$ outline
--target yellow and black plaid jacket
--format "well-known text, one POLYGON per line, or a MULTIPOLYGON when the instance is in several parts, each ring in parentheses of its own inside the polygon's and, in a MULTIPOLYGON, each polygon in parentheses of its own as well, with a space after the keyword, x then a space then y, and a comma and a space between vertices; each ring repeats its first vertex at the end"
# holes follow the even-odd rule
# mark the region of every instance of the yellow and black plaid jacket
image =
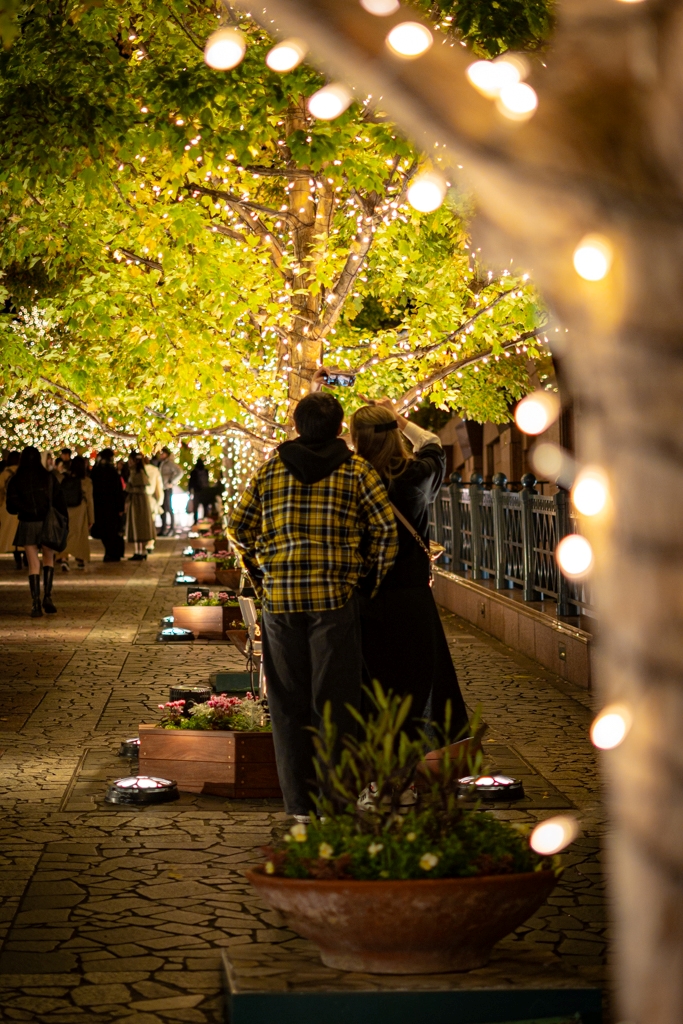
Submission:
POLYGON ((377 588, 394 561, 398 550, 397 528, 386 490, 378 474, 367 461, 354 454, 328 476, 312 484, 300 483, 277 456, 268 461, 251 480, 229 520, 228 535, 246 567, 260 569, 265 609, 273 613, 310 612, 336 609, 344 605, 361 577, 377 566, 377 588))

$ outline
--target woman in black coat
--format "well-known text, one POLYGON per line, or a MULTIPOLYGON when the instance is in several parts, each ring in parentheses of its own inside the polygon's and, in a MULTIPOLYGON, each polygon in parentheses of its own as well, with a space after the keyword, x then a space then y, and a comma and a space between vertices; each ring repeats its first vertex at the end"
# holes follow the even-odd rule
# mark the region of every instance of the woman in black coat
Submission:
POLYGON ((384 578, 376 596, 369 598, 375 580, 368 579, 361 600, 361 617, 364 667, 369 680, 377 679, 385 690, 413 697, 409 732, 414 735, 425 719, 444 726, 447 700, 451 702, 451 736, 454 740, 468 725, 468 717, 442 625, 430 585, 429 532, 429 506, 439 492, 446 470, 445 454, 438 437, 395 413, 390 399, 359 409, 351 419, 351 434, 356 453, 369 461, 385 482, 390 500, 423 540, 422 546, 398 518, 399 550, 394 565, 384 578), (413 444, 412 453, 403 441, 401 433, 413 444))
POLYGON ((54 551, 42 544, 44 594, 41 609, 39 549, 43 524, 51 504, 65 517, 69 515, 61 487, 54 474, 50 473, 43 467, 38 449, 29 445, 23 450, 17 470, 7 488, 6 508, 9 512, 18 516, 19 523, 13 545, 25 548, 29 569, 29 583, 33 603, 30 617, 41 617, 44 611, 49 614, 56 613, 56 608, 51 597, 54 574, 54 551))
POLYGON ((114 452, 110 447, 99 452, 95 466, 91 471, 95 520, 91 535, 101 540, 105 550, 103 562, 119 562, 123 556, 125 545, 123 537, 123 516, 125 504, 125 493, 122 482, 122 478, 114 464, 114 452))

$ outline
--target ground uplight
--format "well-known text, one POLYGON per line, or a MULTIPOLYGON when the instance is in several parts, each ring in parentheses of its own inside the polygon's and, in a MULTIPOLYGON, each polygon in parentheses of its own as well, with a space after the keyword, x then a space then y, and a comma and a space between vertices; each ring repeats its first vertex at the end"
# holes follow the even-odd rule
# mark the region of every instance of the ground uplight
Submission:
POLYGON ((314 93, 308 100, 308 109, 313 116, 320 120, 333 120, 346 110, 352 102, 353 97, 351 92, 343 83, 332 83, 314 93))
POLYGON ((273 70, 279 73, 284 73, 292 70, 300 64, 307 52, 307 45, 303 40, 296 38, 289 38, 279 43, 269 51, 266 57, 266 64, 273 70))
POLYGON ((542 822, 534 828, 530 838, 530 846, 538 854, 544 856, 551 856, 559 852, 567 846, 577 837, 579 830, 576 820, 568 816, 556 816, 542 822))
POLYGON ((601 280, 607 275, 611 267, 613 256, 613 251, 610 243, 604 236, 593 234, 584 237, 574 251, 573 262, 575 270, 583 279, 593 282, 601 280))
POLYGON ((238 65, 242 59, 246 50, 246 41, 244 35, 238 29, 230 28, 222 28, 213 33, 206 41, 204 52, 204 59, 207 65, 217 70, 228 70, 238 65))
POLYGON ((579 534, 569 534, 561 540, 556 549, 556 559, 563 574, 568 578, 578 580, 588 575, 593 565, 594 558, 592 548, 588 540, 579 534))
POLYGON ((632 723, 632 716, 629 708, 621 704, 613 704, 604 708, 593 721, 590 732, 591 740, 594 746, 603 750, 612 750, 621 744, 630 730, 632 723))
POLYGON ((554 392, 543 390, 538 390, 527 396, 518 403, 515 410, 515 420, 518 427, 522 432, 531 435, 537 435, 544 432, 558 418, 560 411, 560 400, 554 392))
POLYGON ((386 42, 390 50, 395 54, 404 58, 413 59, 423 55, 431 46, 434 38, 428 28, 418 22, 403 22, 392 28, 387 37, 386 42))

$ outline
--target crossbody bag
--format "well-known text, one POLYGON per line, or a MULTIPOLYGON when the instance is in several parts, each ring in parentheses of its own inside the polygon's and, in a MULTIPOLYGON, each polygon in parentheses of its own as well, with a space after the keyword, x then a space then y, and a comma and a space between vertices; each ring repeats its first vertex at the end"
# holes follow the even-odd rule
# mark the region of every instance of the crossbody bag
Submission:
POLYGON ((430 560, 430 584, 431 582, 431 564, 435 563, 445 550, 444 546, 430 540, 428 547, 416 529, 406 518, 393 503, 390 503, 395 516, 405 527, 430 560))

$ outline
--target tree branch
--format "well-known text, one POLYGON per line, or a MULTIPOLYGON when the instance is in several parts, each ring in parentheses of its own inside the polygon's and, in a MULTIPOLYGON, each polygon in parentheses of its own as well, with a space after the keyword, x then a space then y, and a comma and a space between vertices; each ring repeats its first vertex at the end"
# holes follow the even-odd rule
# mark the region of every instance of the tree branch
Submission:
POLYGON ((106 436, 119 438, 123 440, 133 441, 137 441, 137 436, 133 434, 113 428, 109 425, 105 423, 95 414, 84 408, 78 395, 67 387, 52 381, 45 377, 40 376, 40 380, 50 387, 60 392, 60 400, 76 410, 82 415, 98 426, 106 436))
POLYGON ((148 269, 158 271, 163 275, 163 268, 161 263, 136 254, 129 250, 118 246, 112 253, 112 259, 119 264, 122 261, 116 260, 116 254, 119 253, 123 255, 128 262, 145 265, 148 269))

